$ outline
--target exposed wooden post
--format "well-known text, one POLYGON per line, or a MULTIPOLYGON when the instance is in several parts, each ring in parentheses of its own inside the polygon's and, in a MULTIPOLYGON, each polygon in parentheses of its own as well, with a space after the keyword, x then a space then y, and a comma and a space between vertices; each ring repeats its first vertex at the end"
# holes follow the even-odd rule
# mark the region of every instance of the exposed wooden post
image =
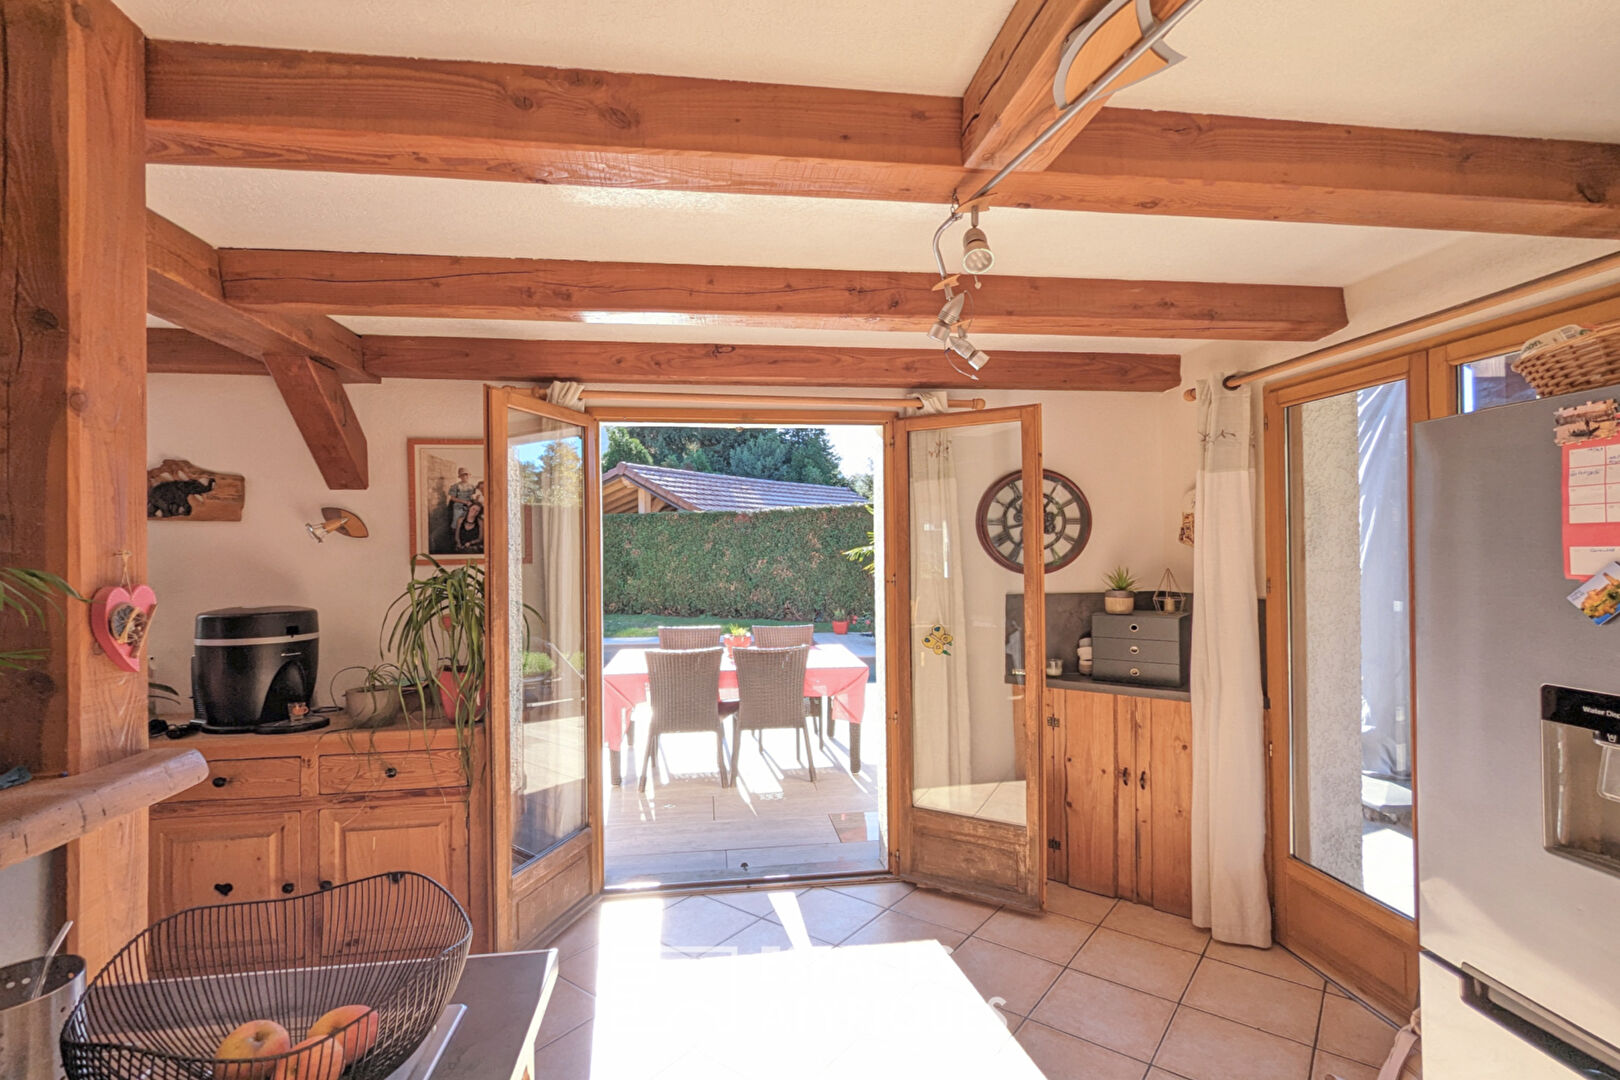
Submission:
MULTIPOLYGON (((146 301, 144 40, 139 30, 108 0, 0 0, 0 125, 4 125, 0 164, 0 348, 0 563, 56 571, 85 594, 118 582, 123 564, 136 582, 145 577, 145 318, 146 301)), ((49 649, 49 657, 26 673, 0 676, 0 758, 44 772, 86 772, 136 753, 146 745, 145 674, 119 671, 94 646, 84 608, 72 603, 43 630, 19 631, 10 617, 0 633, 49 649)), ((68 947, 97 967, 145 925, 147 902, 146 812, 137 810, 83 837, 66 848, 66 915, 76 923, 68 947)))
POLYGON ((365 435, 336 371, 307 356, 287 356, 268 354, 263 358, 328 486, 335 490, 364 490, 368 485, 368 456, 365 435))

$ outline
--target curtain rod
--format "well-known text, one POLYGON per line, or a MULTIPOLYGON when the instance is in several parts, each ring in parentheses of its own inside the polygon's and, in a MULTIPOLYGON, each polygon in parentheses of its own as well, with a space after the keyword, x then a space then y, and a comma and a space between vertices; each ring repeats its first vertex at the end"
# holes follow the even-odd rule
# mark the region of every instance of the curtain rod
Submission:
MULTIPOLYGON (((1620 251, 1607 255, 1411 319, 1323 348, 1239 374, 1225 377, 1222 382, 1226 388, 1234 390, 1250 383, 1321 361, 1346 354, 1496 306, 1620 268, 1620 251)), ((1196 388, 1189 388, 1182 394, 1186 401, 1196 401, 1196 388)))
MULTIPOLYGON (((920 395, 895 398, 869 398, 687 393, 673 392, 582 390, 580 400, 587 404, 680 403, 687 404, 838 408, 871 408, 900 410, 921 407, 924 403, 920 395)), ((949 398, 946 404, 953 409, 982 410, 987 406, 984 398, 949 398)))

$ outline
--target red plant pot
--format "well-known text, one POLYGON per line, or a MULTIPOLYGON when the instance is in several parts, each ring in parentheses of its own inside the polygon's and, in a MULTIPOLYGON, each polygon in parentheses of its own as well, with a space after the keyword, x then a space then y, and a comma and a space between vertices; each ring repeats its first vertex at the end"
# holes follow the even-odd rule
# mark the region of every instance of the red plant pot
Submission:
MULTIPOLYGON (((458 673, 449 669, 439 671, 438 686, 441 708, 446 718, 455 719, 462 697, 458 673)), ((480 713, 482 710, 482 701, 480 701, 480 713)))
POLYGON ((851 621, 847 620, 840 621, 834 619, 831 624, 834 634, 843 635, 848 633, 851 621))

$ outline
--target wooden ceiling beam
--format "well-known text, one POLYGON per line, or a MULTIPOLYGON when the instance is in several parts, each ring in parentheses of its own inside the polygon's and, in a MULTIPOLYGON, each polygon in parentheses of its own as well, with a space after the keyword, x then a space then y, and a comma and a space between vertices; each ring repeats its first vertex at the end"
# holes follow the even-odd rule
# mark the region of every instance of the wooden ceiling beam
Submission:
MULTIPOLYGON (((943 304, 932 274, 247 249, 222 249, 219 254, 226 298, 233 304, 297 312, 415 317, 519 319, 821 329, 927 330, 943 304)), ((1314 341, 1346 325, 1342 289, 1327 287, 996 276, 986 277, 982 289, 969 289, 971 328, 975 333, 1314 341)))
MULTIPOLYGON (((1027 146, 1061 114, 1054 97, 1054 81, 1068 35, 1104 10, 1108 0, 1017 0, 962 96, 962 163, 973 169, 997 170, 1027 146)), ((1141 40, 1134 4, 1128 4, 1092 36, 1071 70, 1067 98, 1071 102, 1141 40)), ((1023 163, 1022 170, 1038 171, 1049 167, 1104 105, 1106 95, 1076 115, 1023 163)), ((1155 55, 1144 55, 1110 85, 1113 91, 1165 68, 1166 62, 1155 55)), ((1162 20, 1184 6, 1188 0, 1153 0, 1153 14, 1162 20)))
POLYGON ((954 372, 937 349, 848 348, 833 346, 728 345, 365 335, 362 340, 369 371, 387 377, 547 381, 561 379, 594 383, 727 385, 917 389, 936 388, 1097 391, 1164 391, 1180 384, 1180 356, 1173 354, 1146 354, 993 350, 976 383, 954 372))
POLYGON ((340 367, 359 380, 379 381, 364 370, 359 338, 329 318, 245 311, 229 303, 224 293, 219 251, 161 216, 148 211, 146 225, 147 311, 213 343, 261 362, 271 373, 328 486, 334 489, 365 489, 368 467, 364 436, 337 373, 340 367))
POLYGON ((288 316, 233 307, 223 296, 218 254, 211 245, 154 212, 147 211, 147 312, 243 355, 260 360, 269 353, 311 355, 333 367, 343 369, 363 381, 373 381, 364 372, 358 337, 329 318, 288 316))
MULTIPOLYGON (((263 361, 226 347, 185 329, 161 327, 147 327, 147 374, 216 374, 269 376, 269 371, 263 361)), ((350 369, 334 369, 343 383, 376 383, 380 377, 368 372, 357 372, 350 369)))
MULTIPOLYGON (((375 57, 150 40, 147 50, 148 154, 153 162, 466 178, 608 187, 947 203, 953 192, 970 193, 990 174, 962 166, 963 100, 957 98, 531 67, 510 64, 375 57)), ((1620 147, 1603 144, 1104 108, 1043 171, 1014 173, 999 189, 997 204, 1047 209, 1306 222, 1620 239, 1620 147)))

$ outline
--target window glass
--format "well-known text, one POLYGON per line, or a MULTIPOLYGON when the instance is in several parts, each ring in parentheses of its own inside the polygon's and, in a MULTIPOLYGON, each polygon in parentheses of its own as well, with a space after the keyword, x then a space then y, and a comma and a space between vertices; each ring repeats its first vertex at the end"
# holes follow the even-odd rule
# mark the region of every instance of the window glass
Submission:
POLYGON ((1460 413, 1469 413, 1492 407, 1537 399, 1538 394, 1511 366, 1518 358, 1517 351, 1458 365, 1458 408, 1460 413))

